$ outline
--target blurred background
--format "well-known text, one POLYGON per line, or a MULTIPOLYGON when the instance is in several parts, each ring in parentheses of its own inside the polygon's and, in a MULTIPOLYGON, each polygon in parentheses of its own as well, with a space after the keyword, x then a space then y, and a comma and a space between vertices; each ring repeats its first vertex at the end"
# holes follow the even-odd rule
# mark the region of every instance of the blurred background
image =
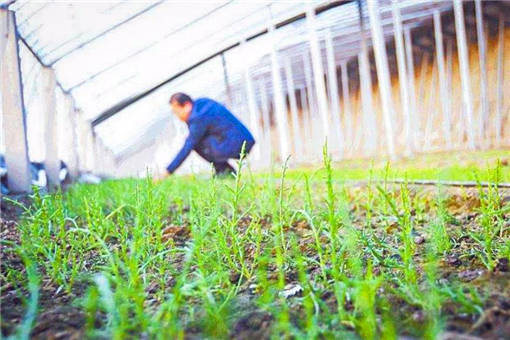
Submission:
MULTIPOLYGON (((438 151, 500 149, 510 148, 510 35, 510 1, 357 0, 348 1, 30 1, 1 1, 2 129, 0 144, 4 171, 23 188, 27 161, 47 170, 50 181, 56 181, 56 172, 65 169, 69 175, 91 174, 101 177, 145 176, 147 170, 158 171, 166 166, 181 147, 187 135, 187 126, 172 115, 167 101, 173 92, 187 92, 193 97, 209 97, 226 105, 253 133, 257 143, 249 158, 251 169, 263 170, 291 155, 290 163, 294 168, 321 162, 325 140, 334 161, 361 158, 393 159, 438 151)), ((193 154, 177 172, 182 173, 210 171, 207 163, 193 154)))

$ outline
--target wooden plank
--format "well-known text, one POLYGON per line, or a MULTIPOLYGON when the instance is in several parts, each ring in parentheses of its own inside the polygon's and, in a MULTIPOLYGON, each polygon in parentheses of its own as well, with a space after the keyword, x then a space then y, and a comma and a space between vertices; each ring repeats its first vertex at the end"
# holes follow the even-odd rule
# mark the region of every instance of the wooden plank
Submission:
POLYGON ((27 144, 26 117, 20 72, 18 39, 16 28, 16 23, 14 13, 6 10, 0 10, 0 25, 7 25, 7 40, 4 45, 3 59, 1 61, 1 84, 2 106, 2 126, 5 143, 5 158, 8 175, 8 187, 11 192, 16 193, 31 192, 31 175, 29 169, 29 161, 27 144))
POLYGON ((381 98, 382 104, 383 119, 386 133, 386 143, 388 154, 391 159, 395 159, 395 153, 393 125, 394 108, 391 90, 391 84, 385 42, 379 12, 380 12, 378 0, 367 0, 368 10, 370 21, 370 25, 372 36, 378 81, 378 86, 381 98))
POLYGON ((466 131, 469 149, 474 150, 476 146, 475 139, 475 132, 473 118, 472 97, 472 93, 470 81, 470 71, 466 33, 464 19, 463 3, 462 0, 454 0, 454 10, 456 33, 457 43, 460 71, 464 113, 467 125, 466 131))

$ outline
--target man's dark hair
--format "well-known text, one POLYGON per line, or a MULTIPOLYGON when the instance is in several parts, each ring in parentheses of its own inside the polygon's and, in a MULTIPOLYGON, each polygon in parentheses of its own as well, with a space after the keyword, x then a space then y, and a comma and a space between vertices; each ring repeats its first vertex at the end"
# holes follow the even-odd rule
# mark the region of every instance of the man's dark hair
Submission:
POLYGON ((193 102, 192 98, 188 95, 184 93, 179 92, 173 94, 170 99, 170 103, 174 102, 175 101, 181 105, 181 106, 189 102, 189 103, 193 103, 193 102))

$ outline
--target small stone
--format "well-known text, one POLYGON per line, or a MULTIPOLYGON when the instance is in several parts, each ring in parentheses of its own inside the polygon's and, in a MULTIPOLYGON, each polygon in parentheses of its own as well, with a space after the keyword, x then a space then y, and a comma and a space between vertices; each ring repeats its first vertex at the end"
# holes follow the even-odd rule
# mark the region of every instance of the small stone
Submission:
POLYGON ((416 236, 414 239, 415 244, 421 244, 425 242, 425 237, 421 236, 416 236))

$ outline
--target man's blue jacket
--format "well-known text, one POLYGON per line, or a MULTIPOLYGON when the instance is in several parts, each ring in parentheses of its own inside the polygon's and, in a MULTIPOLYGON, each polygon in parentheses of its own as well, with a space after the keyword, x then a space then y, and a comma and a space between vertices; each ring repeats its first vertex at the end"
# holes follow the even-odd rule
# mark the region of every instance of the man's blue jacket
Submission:
POLYGON ((231 158, 239 158, 243 144, 246 143, 245 149, 247 154, 255 142, 254 138, 249 131, 229 110, 219 103, 209 98, 199 98, 194 101, 191 114, 188 119, 187 123, 189 130, 189 134, 181 150, 166 169, 170 173, 174 172, 190 154, 191 150, 195 150, 200 155, 208 161, 214 163, 225 162, 231 158))

